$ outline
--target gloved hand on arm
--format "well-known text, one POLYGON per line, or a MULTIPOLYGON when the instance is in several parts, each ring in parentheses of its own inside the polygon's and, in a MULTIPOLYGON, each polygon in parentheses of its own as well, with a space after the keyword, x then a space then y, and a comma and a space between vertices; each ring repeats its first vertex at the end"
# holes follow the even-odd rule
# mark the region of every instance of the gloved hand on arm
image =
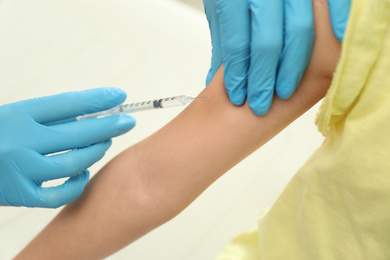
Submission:
POLYGON ((332 27, 335 34, 339 41, 342 42, 344 37, 344 34, 346 29, 350 11, 351 5, 351 0, 328 0, 329 9, 331 18, 332 27))
POLYGON ((0 205, 52 208, 58 207, 73 201, 82 193, 89 178, 88 168, 103 157, 106 151, 111 146, 111 138, 123 134, 135 126, 135 119, 128 115, 112 116, 104 118, 76 121, 73 117, 109 109, 122 103, 126 98, 126 93, 122 90, 114 88, 101 88, 83 91, 63 93, 58 95, 27 100, 0 106, 0 205), (71 177, 63 184, 56 187, 42 187, 42 182, 66 177, 71 177))
MULTIPOLYGON (((203 0, 206 14, 209 23, 212 41, 212 60, 206 83, 208 85, 221 65, 224 64, 224 78, 226 89, 232 103, 236 105, 241 105, 247 100, 253 112, 257 115, 263 115, 267 113, 272 103, 274 92, 282 99, 289 99, 299 84, 311 58, 314 39, 314 27, 312 1, 302 0, 203 0)), ((350 0, 328 0, 334 32, 340 41, 342 40, 348 18, 350 6, 350 0)))

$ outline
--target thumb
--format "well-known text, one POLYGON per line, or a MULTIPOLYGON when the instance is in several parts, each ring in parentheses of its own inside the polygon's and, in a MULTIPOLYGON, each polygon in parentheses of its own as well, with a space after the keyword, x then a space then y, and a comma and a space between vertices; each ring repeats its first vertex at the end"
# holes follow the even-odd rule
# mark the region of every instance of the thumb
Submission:
POLYGON ((207 76, 206 81, 206 87, 210 83, 216 73, 222 64, 223 62, 223 56, 220 31, 218 20, 216 4, 216 0, 203 0, 205 12, 209 25, 212 47, 212 56, 210 69, 207 76))

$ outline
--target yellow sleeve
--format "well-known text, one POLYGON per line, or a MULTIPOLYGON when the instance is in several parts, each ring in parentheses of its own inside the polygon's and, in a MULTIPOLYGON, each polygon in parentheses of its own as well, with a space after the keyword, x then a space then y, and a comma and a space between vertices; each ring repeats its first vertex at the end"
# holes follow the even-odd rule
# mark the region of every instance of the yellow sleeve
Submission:
POLYGON ((226 248, 217 259, 222 260, 297 259, 301 260, 342 259, 360 260, 367 259, 389 259, 390 251, 390 181, 390 0, 354 0, 342 52, 342 56, 331 86, 324 100, 317 119, 318 128, 326 137, 322 145, 296 174, 267 214, 261 218, 257 229, 237 237, 226 248))

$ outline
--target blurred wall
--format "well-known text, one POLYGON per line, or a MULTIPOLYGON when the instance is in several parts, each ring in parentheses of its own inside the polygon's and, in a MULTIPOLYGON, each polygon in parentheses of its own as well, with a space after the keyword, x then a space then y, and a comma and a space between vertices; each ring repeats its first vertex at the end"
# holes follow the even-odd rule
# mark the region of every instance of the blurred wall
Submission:
MULTIPOLYGON (((29 98, 97 87, 113 86, 122 88, 128 92, 128 102, 132 102, 179 94, 196 95, 203 90, 211 56, 210 35, 201 0, 145 0, 139 1, 117 0, 32 0, 0 0, 0 105, 29 98)), ((112 260, 212 260, 233 237, 245 230, 255 227, 261 211, 271 206, 293 175, 323 140, 313 123, 318 106, 301 117, 271 141, 228 172, 210 187, 193 203, 177 217, 107 259, 112 260)), ((56 214, 58 210, 0 207, 0 260, 10 259, 30 241, 56 214)), ((92 176, 112 158, 123 150, 153 133, 175 117, 183 108, 179 107, 165 110, 137 114, 137 127, 128 134, 114 139, 114 143, 104 158, 90 169, 92 176)))

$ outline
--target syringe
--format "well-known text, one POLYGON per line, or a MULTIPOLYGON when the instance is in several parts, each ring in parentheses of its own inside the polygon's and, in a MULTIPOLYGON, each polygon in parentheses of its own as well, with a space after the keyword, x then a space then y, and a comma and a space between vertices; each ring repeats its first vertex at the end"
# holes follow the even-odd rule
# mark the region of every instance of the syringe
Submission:
POLYGON ((167 98, 157 99, 153 100, 121 105, 108 110, 76 117, 76 120, 82 120, 92 118, 104 117, 108 116, 121 114, 126 113, 131 113, 149 110, 159 109, 178 106, 186 105, 191 102, 194 98, 184 95, 176 96, 167 98))

